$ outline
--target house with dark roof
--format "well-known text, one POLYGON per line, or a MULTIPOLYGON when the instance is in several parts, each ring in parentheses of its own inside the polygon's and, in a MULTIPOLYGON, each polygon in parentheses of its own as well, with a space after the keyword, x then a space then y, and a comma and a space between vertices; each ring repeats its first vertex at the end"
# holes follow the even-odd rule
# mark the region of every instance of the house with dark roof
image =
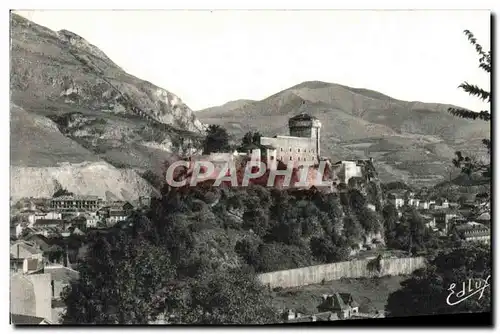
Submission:
POLYGON ((16 314, 10 313, 10 323, 16 326, 31 325, 41 325, 52 324, 52 322, 47 319, 40 317, 35 316, 27 315, 16 314))
POLYGON ((36 257, 41 257, 42 251, 35 243, 23 240, 18 240, 10 245, 10 253, 12 257, 16 259, 20 259, 36 257))
POLYGON ((64 228, 66 223, 66 221, 65 220, 57 219, 38 219, 33 225, 33 227, 38 228, 64 228))
POLYGON ((475 241, 487 243, 490 243, 490 239, 491 233, 489 227, 479 223, 475 222, 466 222, 468 223, 455 225, 452 230, 456 232, 460 237, 466 241, 475 241))
POLYGON ((322 301, 317 308, 319 312, 332 312, 337 314, 340 319, 347 319, 351 317, 351 315, 358 313, 359 309, 359 304, 354 299, 350 293, 339 293, 337 292, 331 295, 322 295, 322 301))
POLYGON ((43 235, 39 234, 30 234, 23 238, 23 240, 24 240, 32 243, 38 247, 42 252, 45 252, 49 250, 51 246, 51 244, 48 238, 43 235))
POLYGON ((80 209, 89 210, 97 210, 100 206, 103 200, 97 197, 99 196, 69 196, 65 195, 65 196, 56 197, 52 199, 50 203, 50 208, 58 210, 75 209, 82 210, 80 209))
POLYGON ((127 219, 128 215, 126 211, 110 211, 109 216, 110 217, 106 219, 108 225, 113 225, 119 222, 124 221, 127 219))

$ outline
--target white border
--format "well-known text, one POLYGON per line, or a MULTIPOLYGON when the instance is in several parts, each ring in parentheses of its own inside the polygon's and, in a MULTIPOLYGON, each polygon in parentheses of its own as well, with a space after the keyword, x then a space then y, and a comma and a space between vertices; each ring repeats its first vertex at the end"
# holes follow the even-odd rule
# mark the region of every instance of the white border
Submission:
MULTIPOLYGON (((84 2, 78 1, 42 1, 8 0, 1 3, 6 7, 2 12, 1 19, 1 30, 2 44, 5 48, 2 54, 3 65, 1 68, 4 73, 3 77, 2 102, 4 108, 1 114, 0 131, 6 138, 9 131, 9 74, 9 56, 7 46, 9 42, 9 15, 7 9, 144 9, 306 9, 435 9, 489 9, 494 11, 499 8, 500 2, 491 0, 460 0, 448 1, 426 0, 408 1, 386 0, 373 1, 351 0, 342 2, 336 1, 326 1, 312 0, 302 1, 292 0, 274 1, 270 0, 214 1, 209 2, 201 0, 157 1, 146 0, 136 1, 128 1, 124 0, 116 1, 88 0, 84 2)), ((1 192, 0 205, 5 231, 9 224, 8 218, 9 208, 9 148, 5 143, 1 152, 3 172, 1 175, 3 187, 1 192)), ((9 325, 7 317, 9 306, 9 278, 7 268, 7 252, 0 257, 4 263, 0 266, 7 277, 2 286, 2 303, 1 312, 3 320, 2 324, 8 332, 12 331, 13 327, 9 325)), ((149 332, 152 328, 134 328, 133 331, 142 332, 149 332)), ((263 328, 262 331, 283 330, 282 328, 263 328)), ((345 332, 349 329, 330 328, 336 332, 345 332)), ((357 332, 363 329, 353 328, 348 332, 357 332)), ((228 330, 251 330, 255 328, 239 329, 232 328, 228 330)), ((7 231, 3 236, 3 243, 7 241, 7 231)), ((206 328, 212 331, 216 331, 220 328, 206 328)), ((498 228, 494 228, 495 241, 498 228)), ((185 329, 194 332, 199 328, 185 329)), ((424 329, 430 333, 438 330, 424 329)), ((495 149, 495 156, 500 155, 495 149)), ((497 315, 499 307, 495 307, 497 315)), ((495 195, 495 205, 498 200, 495 195)), ((293 330, 293 328, 286 328, 285 330, 293 330)), ((72 329, 67 327, 66 332, 72 329)), ((118 332, 120 328, 112 331, 118 332)), ((495 284, 497 279, 495 274, 495 284)), ((404 331, 411 330, 405 328, 404 331)))

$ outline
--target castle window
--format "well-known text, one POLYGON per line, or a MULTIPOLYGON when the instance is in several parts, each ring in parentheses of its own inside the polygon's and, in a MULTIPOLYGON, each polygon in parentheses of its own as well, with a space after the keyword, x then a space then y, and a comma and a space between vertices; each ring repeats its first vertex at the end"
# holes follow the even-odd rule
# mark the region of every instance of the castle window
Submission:
POLYGON ((298 152, 300 152, 300 148, 299 147, 298 152))
POLYGON ((290 152, 292 152, 292 148, 289 148, 290 152))
POLYGON ((292 160, 292 156, 291 157, 290 155, 289 160, 292 160))

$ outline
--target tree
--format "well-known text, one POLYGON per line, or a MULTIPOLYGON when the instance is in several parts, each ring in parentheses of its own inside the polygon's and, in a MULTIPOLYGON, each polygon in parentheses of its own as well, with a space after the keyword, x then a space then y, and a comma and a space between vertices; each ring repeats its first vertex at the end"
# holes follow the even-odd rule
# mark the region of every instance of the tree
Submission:
POLYGON ((238 149, 242 151, 246 151, 247 149, 253 145, 260 145, 260 139, 262 135, 259 132, 255 132, 249 131, 243 136, 240 147, 238 149))
MULTIPOLYGON (((470 175, 474 173, 481 173, 484 177, 491 178, 491 166, 489 162, 485 163, 474 159, 469 156, 463 156, 461 152, 457 151, 455 160, 453 158, 453 163, 456 167, 461 168, 463 173, 470 175)), ((480 68, 490 75, 491 69, 491 51, 484 51, 482 47, 477 41, 473 34, 470 31, 466 30, 464 32, 470 42, 475 48, 479 56, 479 68, 480 68)), ((487 110, 476 112, 460 108, 450 108, 449 112, 458 117, 475 120, 478 119, 489 122, 491 119, 491 113, 487 110)), ((470 95, 478 97, 481 101, 489 103, 491 102, 491 93, 473 84, 464 82, 458 86, 460 88, 470 95)), ((483 143, 487 150, 489 157, 491 154, 491 139, 483 139, 483 143)))
POLYGON ((52 197, 72 196, 75 195, 71 192, 70 192, 64 188, 60 188, 56 190, 52 197))
POLYGON ((206 131, 206 136, 203 143, 203 154, 209 154, 215 152, 229 152, 230 150, 229 140, 229 136, 226 130, 222 127, 218 125, 209 125, 206 131))
POLYGON ((243 216, 243 228, 248 230, 251 229, 257 236, 264 237, 268 233, 269 229, 269 217, 267 213, 263 209, 259 208, 255 208, 245 212, 243 216))
POLYGON ((165 182, 164 178, 159 175, 151 170, 147 170, 142 174, 142 178, 143 178, 147 181, 154 187, 159 190, 162 189, 165 182))
POLYGON ((235 250, 238 255, 242 257, 245 262, 252 267, 257 270, 260 260, 259 250, 258 249, 260 245, 259 241, 255 240, 251 240, 250 238, 245 238, 238 241, 235 246, 235 250))
POLYGON ((145 324, 154 319, 150 318, 154 312, 154 299, 158 292, 174 277, 175 268, 170 265, 170 257, 164 250, 143 240, 132 241, 123 231, 107 240, 104 236, 99 236, 90 246, 89 254, 84 262, 79 265, 80 278, 64 290, 63 299, 67 307, 62 319, 64 324, 145 324))
POLYGON ((384 220, 384 225, 386 233, 394 231, 395 228, 398 220, 398 212, 396 208, 393 203, 389 203, 384 206, 382 213, 384 220))
POLYGON ((44 253, 44 257, 48 258, 49 262, 53 263, 54 262, 61 262, 65 254, 64 250, 60 245, 54 244, 45 252, 44 253))
POLYGON ((461 291, 463 282, 468 286, 468 279, 486 279, 491 273, 491 259, 489 246, 480 244, 470 244, 451 251, 442 251, 426 268, 415 271, 410 278, 401 283, 402 288, 396 291, 389 296, 387 304, 385 308, 389 315, 394 317, 403 316, 411 316, 454 313, 477 312, 491 312, 491 287, 486 287, 483 297, 479 300, 479 293, 456 305, 450 306, 446 301, 450 293, 450 285, 455 284, 455 293, 461 291))
POLYGON ((381 223, 379 217, 376 212, 373 211, 366 207, 365 207, 361 209, 361 210, 357 215, 359 222, 366 232, 371 233, 375 232, 376 233, 381 231, 382 229, 381 223))
POLYGON ((337 242, 333 242, 331 239, 323 237, 312 237, 310 241, 310 246, 312 254, 319 262, 323 263, 327 263, 343 261, 347 260, 349 256, 349 248, 346 242, 342 239, 334 240, 337 242))
POLYGON ((267 324, 279 322, 279 315, 277 310, 271 306, 272 300, 266 289, 257 281, 255 276, 249 269, 243 268, 229 269, 225 271, 218 271, 207 277, 197 277, 190 281, 188 292, 182 307, 176 310, 178 316, 175 322, 186 324, 267 324))

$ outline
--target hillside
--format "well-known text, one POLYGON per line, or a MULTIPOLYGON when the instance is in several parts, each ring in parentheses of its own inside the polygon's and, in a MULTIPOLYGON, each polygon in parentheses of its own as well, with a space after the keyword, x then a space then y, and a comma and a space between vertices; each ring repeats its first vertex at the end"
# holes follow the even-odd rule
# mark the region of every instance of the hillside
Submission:
POLYGON ((169 155, 196 148, 203 131, 203 125, 179 97, 168 91, 126 73, 100 50, 77 35, 65 30, 55 32, 15 14, 11 14, 11 74, 10 78, 11 100, 11 132, 10 139, 12 180, 11 185, 11 196, 48 196, 55 180, 70 191, 79 194, 90 193, 103 194, 110 190, 118 198, 133 197, 152 191, 150 186, 137 174, 149 170, 159 170, 162 163, 169 155), (90 163, 105 169, 106 173, 93 175, 86 170, 90 163), (68 170, 78 176, 74 181, 64 175, 68 170))
POLYGON ((333 159, 352 159, 373 157, 381 179, 385 182, 400 180, 417 185, 430 185, 442 181, 447 173, 444 166, 451 165, 451 160, 456 150, 482 152, 481 139, 490 137, 489 123, 479 121, 475 122, 454 117, 447 112, 449 105, 430 103, 400 101, 381 93, 365 89, 352 88, 336 84, 315 81, 302 83, 273 95, 261 101, 244 100, 245 103, 228 103, 222 106, 198 111, 196 116, 203 122, 209 124, 219 124, 226 127, 232 135, 242 137, 245 132, 258 130, 265 135, 288 134, 287 119, 300 112, 306 112, 318 118, 322 123, 322 155, 329 156, 333 159))

